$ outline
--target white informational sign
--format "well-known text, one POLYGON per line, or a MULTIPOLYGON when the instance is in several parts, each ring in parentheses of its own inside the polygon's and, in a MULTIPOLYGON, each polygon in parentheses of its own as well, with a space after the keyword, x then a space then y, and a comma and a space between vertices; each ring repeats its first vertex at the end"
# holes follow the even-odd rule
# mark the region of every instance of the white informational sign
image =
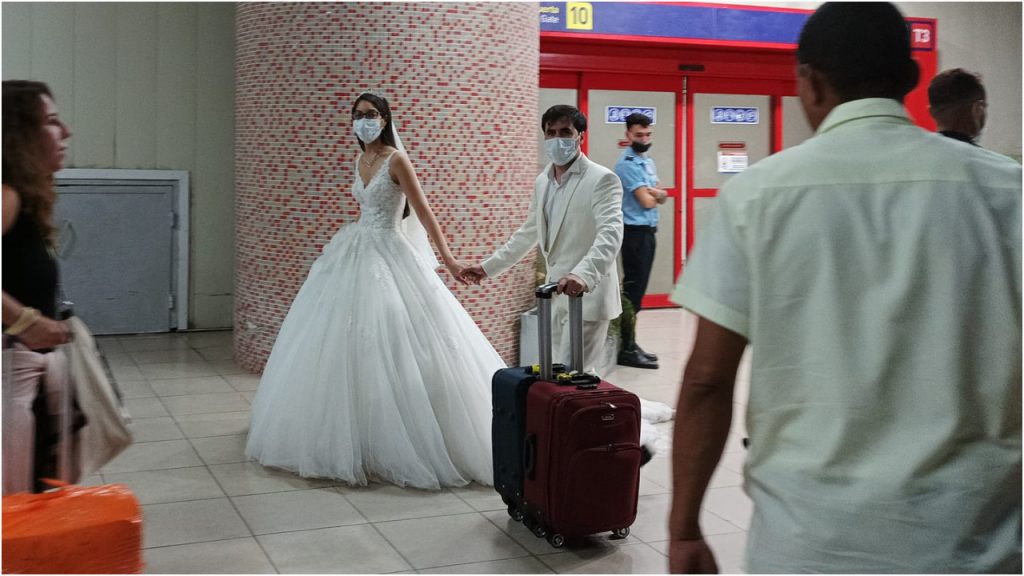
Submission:
POLYGON ((718 173, 738 173, 744 171, 748 166, 749 157, 746 151, 718 151, 718 173))
POLYGON ((759 107, 723 107, 715 106, 711 108, 711 124, 742 124, 755 125, 759 123, 759 107))
POLYGON ((656 107, 618 106, 606 106, 606 124, 624 124, 628 116, 634 113, 639 113, 647 116, 650 120, 652 125, 656 123, 656 107))

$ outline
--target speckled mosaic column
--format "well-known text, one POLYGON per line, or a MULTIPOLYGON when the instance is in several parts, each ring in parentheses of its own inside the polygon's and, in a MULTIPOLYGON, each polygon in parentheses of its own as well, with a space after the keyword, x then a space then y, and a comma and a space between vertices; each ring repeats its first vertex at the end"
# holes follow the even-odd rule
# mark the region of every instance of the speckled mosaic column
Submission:
MULTIPOLYGON (((456 257, 472 263, 491 254, 524 220, 536 175, 536 117, 538 90, 538 11, 535 3, 260 3, 237 5, 235 354, 239 362, 249 370, 262 371, 283 318, 316 257, 335 232, 358 217, 358 207, 350 192, 358 146, 350 128, 350 104, 367 87, 387 96, 404 143, 456 257)), ((465 288, 445 274, 446 282, 506 361, 514 364, 518 350, 518 317, 532 305, 532 258, 496 280, 465 288)))

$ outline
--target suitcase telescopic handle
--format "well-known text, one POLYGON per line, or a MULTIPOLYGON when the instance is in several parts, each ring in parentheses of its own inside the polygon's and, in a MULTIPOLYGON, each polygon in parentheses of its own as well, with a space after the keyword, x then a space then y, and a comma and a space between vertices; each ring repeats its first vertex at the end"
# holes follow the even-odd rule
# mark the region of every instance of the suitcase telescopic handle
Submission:
MULTIPOLYGON (((552 357, 552 322, 551 303, 558 286, 557 281, 538 286, 535 292, 538 303, 538 325, 539 333, 538 337, 540 368, 540 378, 549 381, 553 380, 552 357)), ((582 294, 575 296, 569 296, 570 360, 570 372, 582 372, 584 360, 583 355, 583 327, 582 294)))

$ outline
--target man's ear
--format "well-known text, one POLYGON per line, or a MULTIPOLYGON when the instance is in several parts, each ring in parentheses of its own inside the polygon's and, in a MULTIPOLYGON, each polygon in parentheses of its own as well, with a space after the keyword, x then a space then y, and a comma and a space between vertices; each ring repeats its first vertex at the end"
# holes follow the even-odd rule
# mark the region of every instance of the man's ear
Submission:
POLYGON ((809 84, 812 90, 812 103, 816 106, 820 107, 825 106, 827 95, 827 81, 822 73, 813 67, 808 66, 808 78, 809 84))

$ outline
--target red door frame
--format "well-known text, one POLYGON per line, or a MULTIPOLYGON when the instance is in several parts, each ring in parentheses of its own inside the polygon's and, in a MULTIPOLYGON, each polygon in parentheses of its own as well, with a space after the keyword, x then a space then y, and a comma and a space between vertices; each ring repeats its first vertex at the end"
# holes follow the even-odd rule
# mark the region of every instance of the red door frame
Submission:
MULTIPOLYGON (((676 185, 672 193, 679 208, 682 201, 687 202, 686 247, 687 254, 693 244, 692 198, 717 196, 717 189, 694 190, 692 186, 693 170, 692 138, 693 122, 692 96, 694 92, 715 93, 764 94, 771 96, 772 152, 781 150, 783 142, 782 96, 795 95, 795 44, 593 34, 541 31, 540 36, 540 88, 576 88, 581 110, 590 118, 587 91, 593 86, 608 89, 615 85, 610 76, 622 83, 630 82, 628 89, 644 89, 671 80, 680 91, 685 77, 688 83, 685 99, 677 97, 677 118, 681 120, 684 101, 686 113, 686 136, 677 130, 677 151, 683 150, 681 139, 687 137, 685 189, 680 173, 683 163, 676 161, 676 185)), ((937 20, 925 18, 906 18, 912 33, 913 55, 920 68, 920 84, 906 97, 905 106, 916 124, 933 131, 935 125, 927 112, 927 85, 936 72, 937 20)), ((809 10, 750 6, 732 6, 714 3, 687 4, 780 12, 813 12, 809 10)), ((663 307, 674 306, 666 295, 646 295, 643 307, 663 307)), ((675 226, 674 252, 680 244, 682 223, 677 211, 675 226)), ((679 276, 684 255, 677 255, 673 265, 675 276, 679 276)))
POLYGON ((796 95, 795 80, 788 81, 780 80, 771 81, 759 80, 712 78, 689 78, 686 96, 687 122, 687 182, 686 253, 688 254, 695 240, 693 223, 694 207, 694 198, 717 198, 718 188, 694 188, 694 107, 693 102, 695 94, 727 94, 766 95, 770 97, 770 113, 769 118, 771 134, 769 155, 782 150, 783 135, 782 97, 796 95))
MULTIPOLYGON (((590 90, 615 90, 636 91, 640 85, 643 91, 670 92, 675 94, 675 115, 677 127, 674 135, 676 155, 673 178, 674 186, 665 190, 675 203, 676 212, 673 216, 674 231, 673 244, 673 254, 682 240, 679 214, 684 198, 685 187, 682 170, 685 160, 681 155, 684 133, 678 127, 685 125, 683 119, 682 77, 677 76, 640 76, 632 74, 582 73, 580 79, 579 97, 581 110, 590 120, 600 116, 600 111, 595 111, 595 115, 590 114, 588 94, 590 90)), ((674 307, 667 294, 650 294, 644 296, 643 306, 647 308, 674 307)), ((681 270, 681 254, 673 258, 673 277, 678 277, 681 270)))

